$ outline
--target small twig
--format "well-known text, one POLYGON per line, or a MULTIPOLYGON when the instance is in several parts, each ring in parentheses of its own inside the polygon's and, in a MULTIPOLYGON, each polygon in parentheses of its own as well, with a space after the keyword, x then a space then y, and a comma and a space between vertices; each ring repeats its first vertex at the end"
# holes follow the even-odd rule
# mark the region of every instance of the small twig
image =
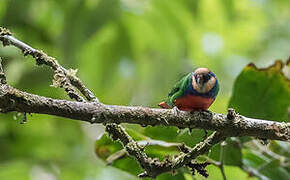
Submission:
POLYGON ((226 177, 224 169, 224 147, 226 146, 226 142, 224 140, 220 145, 220 163, 219 167, 223 178, 223 180, 226 180, 226 177))
POLYGON ((230 108, 228 109, 227 118, 229 120, 234 120, 237 115, 237 114, 234 109, 230 108))
POLYGON ((151 159, 147 157, 147 155, 141 149, 138 145, 137 142, 132 139, 124 129, 124 128, 119 125, 115 124, 110 124, 110 123, 106 125, 106 130, 111 136, 113 140, 118 140, 121 142, 128 153, 130 155, 136 158, 140 164, 142 168, 146 170, 146 172, 150 172, 151 170, 151 159))
POLYGON ((55 80, 61 82, 60 87, 63 87, 70 97, 78 101, 85 101, 82 97, 78 95, 77 91, 74 90, 73 86, 75 86, 89 101, 93 100, 97 102, 98 100, 93 94, 80 80, 80 79, 75 76, 75 74, 71 74, 69 70, 67 70, 58 63, 56 59, 50 56, 49 56, 43 52, 35 49, 23 42, 17 39, 9 34, 5 34, 0 37, 0 39, 3 43, 3 45, 9 45, 11 44, 20 49, 21 49, 24 55, 30 55, 35 59, 37 64, 40 65, 44 64, 50 67, 55 71, 56 75, 56 76, 53 77, 58 77, 62 79, 57 79, 55 80))
POLYGON ((258 149, 260 151, 264 154, 270 157, 272 157, 282 162, 286 162, 284 161, 290 162, 290 158, 285 157, 287 156, 282 156, 278 154, 277 154, 269 149, 270 148, 266 146, 262 146, 257 140, 253 140, 252 142, 258 149))
POLYGON ((25 124, 27 121, 27 116, 25 111, 23 114, 23 115, 22 119, 20 123, 21 124, 25 124))
POLYGON ((156 169, 155 176, 150 176, 152 177, 156 177, 156 175, 161 174, 161 173, 171 171, 187 165, 187 164, 191 164, 189 163, 198 156, 208 152, 209 149, 216 144, 224 140, 225 138, 223 134, 218 132, 213 132, 208 138, 194 146, 194 147, 190 149, 189 148, 187 153, 181 153, 171 161, 163 161, 156 169))
POLYGON ((123 158, 127 156, 127 151, 124 149, 122 149, 112 154, 106 159, 106 163, 107 165, 111 165, 112 163, 123 158))
MULTIPOLYGON (((250 177, 254 176, 259 178, 261 180, 269 180, 269 178, 263 175, 256 169, 249 167, 245 165, 240 166, 241 169, 248 173, 250 177)), ((205 157, 207 162, 208 162, 213 165, 219 168, 220 168, 221 164, 221 162, 217 161, 214 160, 208 157, 205 157)))
POLYGON ((2 84, 6 84, 6 77, 3 70, 2 65, 2 59, 0 56, 0 83, 2 84))
POLYGON ((218 161, 212 159, 207 156, 203 156, 201 157, 207 160, 205 161, 217 167, 219 167, 221 163, 218 161))
POLYGON ((245 165, 242 165, 241 168, 242 169, 250 175, 248 176, 253 176, 257 177, 261 180, 270 180, 270 179, 262 174, 257 170, 253 168, 249 167, 245 165))
POLYGON ((192 149, 187 147, 188 153, 181 153, 177 156, 171 160, 167 158, 163 161, 159 161, 158 159, 152 159, 147 156, 140 148, 136 142, 118 125, 114 124, 106 124, 106 131, 112 135, 112 140, 120 140, 125 148, 129 154, 136 158, 136 159, 145 171, 138 176, 141 177, 149 177, 154 178, 158 175, 165 172, 169 172, 190 164, 191 160, 202 154, 206 152, 214 145, 225 139, 225 138, 221 133, 215 132, 206 139, 198 144, 192 149))
MULTIPOLYGON (((137 143, 141 150, 144 149, 141 147, 154 146, 160 146, 166 148, 170 147, 174 147, 179 150, 183 152, 187 153, 190 148, 183 143, 171 143, 159 140, 148 139, 146 140, 138 141, 137 143)), ((109 156, 106 160, 106 164, 109 165, 113 163, 114 161, 118 160, 127 156, 127 152, 123 149, 116 152, 109 156)))
POLYGON ((81 81, 77 76, 75 76, 68 74, 68 78, 69 78, 73 86, 74 86, 85 96, 88 101, 99 102, 98 98, 93 94, 93 92, 88 89, 81 81))

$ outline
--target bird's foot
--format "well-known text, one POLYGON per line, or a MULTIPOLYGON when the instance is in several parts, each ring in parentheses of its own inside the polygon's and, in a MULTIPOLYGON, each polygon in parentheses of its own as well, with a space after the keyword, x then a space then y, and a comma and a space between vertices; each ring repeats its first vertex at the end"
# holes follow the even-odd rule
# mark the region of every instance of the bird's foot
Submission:
POLYGON ((174 115, 178 116, 180 112, 180 111, 175 105, 173 108, 174 115))
POLYGON ((211 110, 210 112, 207 108, 206 110, 200 110, 207 113, 211 113, 211 110))

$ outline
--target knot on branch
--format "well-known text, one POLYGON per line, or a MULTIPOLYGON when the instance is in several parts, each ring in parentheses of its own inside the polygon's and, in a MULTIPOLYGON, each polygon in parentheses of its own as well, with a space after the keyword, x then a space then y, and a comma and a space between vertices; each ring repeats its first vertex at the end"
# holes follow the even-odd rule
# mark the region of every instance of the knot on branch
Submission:
POLYGON ((280 126, 278 126, 276 122, 274 123, 273 123, 270 129, 273 129, 276 135, 287 140, 288 141, 290 141, 290 123, 288 123, 282 122, 280 126))
POLYGON ((8 35, 9 35, 9 36, 13 34, 7 29, 2 27, 0 27, 0 39, 2 42, 3 46, 6 46, 10 44, 9 40, 8 40, 4 38, 3 37, 3 36, 8 35))
POLYGON ((6 84, 7 82, 6 81, 6 77, 4 73, 0 73, 0 83, 2 84, 6 84))
POLYGON ((0 27, 0 36, 8 35, 12 35, 12 33, 7 29, 3 27, 0 27))
POLYGON ((227 117, 228 120, 234 120, 237 115, 237 114, 233 108, 229 108, 228 110, 227 117))

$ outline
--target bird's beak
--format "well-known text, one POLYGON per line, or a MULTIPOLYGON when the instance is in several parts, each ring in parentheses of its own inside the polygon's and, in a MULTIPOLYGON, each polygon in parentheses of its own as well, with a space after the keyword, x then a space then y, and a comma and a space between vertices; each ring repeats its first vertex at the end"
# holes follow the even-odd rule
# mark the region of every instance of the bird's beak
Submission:
POLYGON ((203 78, 201 74, 198 74, 196 77, 197 84, 202 84, 203 80, 202 81, 203 78))

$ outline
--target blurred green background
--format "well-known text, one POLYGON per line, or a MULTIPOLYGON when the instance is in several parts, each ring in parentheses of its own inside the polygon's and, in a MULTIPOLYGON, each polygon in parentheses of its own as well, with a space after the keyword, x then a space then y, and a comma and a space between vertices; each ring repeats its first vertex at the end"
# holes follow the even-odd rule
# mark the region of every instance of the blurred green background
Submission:
MULTIPOLYGON (((154 107, 165 98, 170 89, 181 76, 200 66, 209 67, 217 76, 221 85, 221 91, 211 110, 221 113, 225 113, 231 96, 234 81, 247 63, 254 62, 260 67, 266 67, 278 59, 286 60, 290 54, 290 4, 289 0, 127 0, 0 0, 0 25, 10 29, 17 38, 57 58, 64 67, 78 69, 78 75, 90 89, 94 91, 101 101, 109 104, 138 105, 154 107)), ((95 155, 95 142, 104 132, 102 125, 92 125, 45 115, 36 115, 28 116, 28 123, 20 125, 22 114, 11 113, 0 116, 0 179, 62 180, 125 179, 137 179, 136 176, 107 165, 95 155)), ((53 75, 49 68, 35 66, 34 60, 29 57, 23 57, 20 51, 13 47, 1 47, 0 51, 9 84, 28 92, 50 97, 67 99, 63 90, 50 87, 53 75)), ((237 166, 226 166, 225 169, 228 179, 252 179, 237 166)), ((222 179, 219 169, 213 166, 209 166, 210 179, 222 179)), ((157 139, 169 140, 168 134, 177 130, 164 128, 164 134, 151 135, 157 139)), ((177 176, 174 179, 203 179, 199 176, 194 177, 186 173, 183 177, 177 176)), ((154 134, 161 129, 146 128, 146 135, 154 134)), ((194 141, 191 145, 199 141, 193 138, 187 137, 189 142, 194 141)), ((129 128, 141 131, 139 126, 127 126, 129 128)), ((137 165, 128 163, 128 167, 137 165)), ((196 131, 200 138, 200 133, 196 131)))

